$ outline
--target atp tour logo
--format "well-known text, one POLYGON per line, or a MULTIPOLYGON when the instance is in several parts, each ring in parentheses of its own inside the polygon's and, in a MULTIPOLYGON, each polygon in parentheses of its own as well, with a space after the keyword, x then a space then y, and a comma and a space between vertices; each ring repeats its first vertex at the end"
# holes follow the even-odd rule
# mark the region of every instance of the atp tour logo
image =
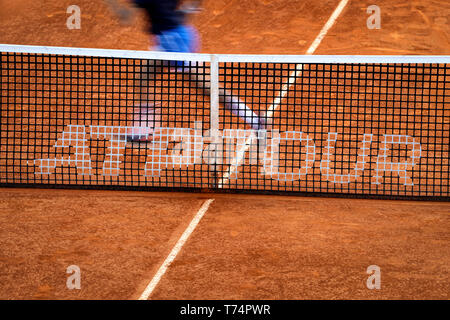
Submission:
MULTIPOLYGON (((286 182, 299 180, 312 173, 313 166, 317 160, 317 149, 314 140, 306 133, 293 131, 279 132, 275 130, 267 131, 260 131, 236 129, 226 129, 213 134, 209 131, 203 132, 201 122, 196 122, 194 128, 157 128, 153 134, 152 139, 145 147, 147 152, 144 173, 145 177, 159 177, 164 169, 186 169, 190 166, 205 163, 212 171, 216 165, 226 165, 235 168, 235 177, 245 158, 252 165, 261 165, 261 174, 272 179, 286 182), (280 165, 280 144, 300 144, 297 153, 304 154, 298 162, 300 166, 291 168, 292 172, 282 172, 280 165)), ((322 148, 321 159, 319 165, 321 174, 327 181, 338 184, 348 184, 356 181, 366 169, 366 164, 369 160, 371 145, 377 138, 380 146, 371 175, 371 184, 381 184, 385 175, 398 176, 400 182, 406 186, 413 186, 413 181, 409 173, 420 160, 422 149, 414 137, 406 135, 385 134, 377 137, 369 133, 363 135, 353 168, 346 174, 337 173, 333 166, 335 144, 339 137, 339 133, 329 132, 325 146, 322 148), (405 145, 408 154, 397 162, 391 160, 390 151, 395 145, 405 145)), ((105 176, 119 176, 127 142, 125 136, 134 127, 68 125, 53 146, 57 152, 62 151, 59 157, 33 160, 37 170, 35 174, 55 175, 55 168, 63 166, 76 166, 78 175, 93 175, 89 140, 109 140, 102 168, 96 173, 105 176)))

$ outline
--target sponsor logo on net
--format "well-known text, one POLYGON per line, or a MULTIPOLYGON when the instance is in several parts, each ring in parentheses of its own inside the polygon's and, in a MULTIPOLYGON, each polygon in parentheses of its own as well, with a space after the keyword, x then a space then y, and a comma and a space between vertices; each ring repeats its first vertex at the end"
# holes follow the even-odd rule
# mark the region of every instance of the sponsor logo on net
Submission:
MULTIPOLYGON (((234 177, 238 175, 238 167, 244 162, 251 165, 261 165, 261 174, 272 179, 283 181, 297 181, 311 173, 317 160, 322 176, 329 182, 340 184, 355 183, 365 170, 370 157, 376 157, 371 168, 371 184, 381 184, 385 174, 398 176, 400 182, 406 186, 412 186, 411 170, 420 160, 422 149, 420 143, 410 135, 386 134, 378 136, 368 133, 362 135, 352 168, 347 174, 340 174, 334 169, 335 145, 341 134, 334 132, 327 133, 327 140, 320 154, 313 139, 307 133, 292 131, 280 132, 275 130, 261 131, 234 129, 226 129, 213 134, 209 131, 203 132, 201 122, 195 122, 195 128, 159 128, 155 130, 149 143, 138 148, 146 148, 147 153, 143 176, 159 177, 164 169, 186 169, 190 166, 201 164, 209 165, 212 171, 219 165, 228 165, 235 168, 234 177), (389 152, 395 147, 407 150, 405 158, 395 157, 395 162, 389 152), (279 166, 284 157, 291 159, 288 173, 286 166, 279 166), (376 138, 379 146, 376 155, 370 155, 376 138)), ((51 158, 34 160, 34 164, 37 168, 34 174, 54 174, 56 166, 75 166, 79 175, 94 175, 90 151, 90 140, 109 140, 102 168, 96 173, 105 176, 119 176, 127 142, 126 135, 132 130, 149 130, 147 128, 116 126, 98 126, 68 125, 53 146, 55 149, 72 150, 70 155, 62 155, 51 158)))

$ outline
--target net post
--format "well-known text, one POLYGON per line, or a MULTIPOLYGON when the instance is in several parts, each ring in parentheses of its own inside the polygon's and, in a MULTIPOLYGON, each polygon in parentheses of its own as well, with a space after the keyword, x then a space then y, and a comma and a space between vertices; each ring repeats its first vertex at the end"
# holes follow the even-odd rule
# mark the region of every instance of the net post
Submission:
POLYGON ((219 62, 218 56, 213 54, 210 60, 210 124, 211 144, 214 150, 213 155, 214 159, 210 159, 212 166, 212 170, 214 174, 214 179, 213 188, 216 188, 217 184, 217 162, 222 156, 221 152, 218 152, 220 142, 219 133, 219 96, 220 92, 219 83, 219 62))
POLYGON ((212 137, 217 137, 219 129, 219 66, 218 59, 217 55, 211 55, 210 68, 210 99, 211 103, 210 108, 211 106, 210 115, 210 126, 212 137))

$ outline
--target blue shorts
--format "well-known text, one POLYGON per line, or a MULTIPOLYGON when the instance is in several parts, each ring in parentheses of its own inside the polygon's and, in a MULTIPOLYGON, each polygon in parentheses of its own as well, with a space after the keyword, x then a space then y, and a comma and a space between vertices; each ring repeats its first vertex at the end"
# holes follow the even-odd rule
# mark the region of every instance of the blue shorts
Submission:
POLYGON ((156 37, 157 44, 155 49, 159 51, 172 52, 189 52, 187 53, 197 52, 199 49, 199 37, 197 32, 194 27, 189 26, 181 25, 176 28, 164 31, 160 34, 157 34, 156 37))
MULTIPOLYGON (((199 51, 199 37, 197 32, 194 27, 189 26, 181 25, 176 28, 164 31, 160 34, 155 35, 157 43, 153 50, 168 52, 183 53, 191 53, 199 51)), ((180 67, 186 66, 187 62, 181 61, 172 61, 169 65, 180 67)))

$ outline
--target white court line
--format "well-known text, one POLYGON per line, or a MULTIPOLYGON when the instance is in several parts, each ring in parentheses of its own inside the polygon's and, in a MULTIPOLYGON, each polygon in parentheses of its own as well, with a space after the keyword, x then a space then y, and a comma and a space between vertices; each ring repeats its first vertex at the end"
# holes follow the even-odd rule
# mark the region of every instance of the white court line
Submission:
MULTIPOLYGON (((342 0, 332 14, 320 32, 306 52, 307 55, 312 55, 316 50, 328 32, 334 24, 346 6, 349 0, 342 0)), ((295 83, 297 78, 301 75, 303 68, 303 64, 297 64, 295 70, 289 75, 288 82, 284 84, 280 92, 280 93, 266 112, 266 118, 271 118, 278 107, 286 96, 291 86, 295 83)), ((230 165, 229 169, 222 177, 218 184, 218 188, 222 188, 228 181, 230 177, 237 169, 241 165, 246 153, 250 147, 252 140, 256 138, 256 134, 252 133, 248 138, 242 148, 236 152, 236 160, 233 165, 230 165)))
POLYGON ((165 273, 167 272, 168 268, 174 260, 190 236, 193 232, 213 201, 215 199, 209 199, 205 201, 189 225, 175 245, 148 285, 144 291, 139 298, 139 300, 147 300, 151 295, 165 273))
POLYGON ((309 48, 306 53, 308 55, 312 55, 316 50, 328 32, 332 27, 346 6, 349 0, 341 0, 341 1, 335 10, 332 14, 329 19, 320 32, 309 48))

